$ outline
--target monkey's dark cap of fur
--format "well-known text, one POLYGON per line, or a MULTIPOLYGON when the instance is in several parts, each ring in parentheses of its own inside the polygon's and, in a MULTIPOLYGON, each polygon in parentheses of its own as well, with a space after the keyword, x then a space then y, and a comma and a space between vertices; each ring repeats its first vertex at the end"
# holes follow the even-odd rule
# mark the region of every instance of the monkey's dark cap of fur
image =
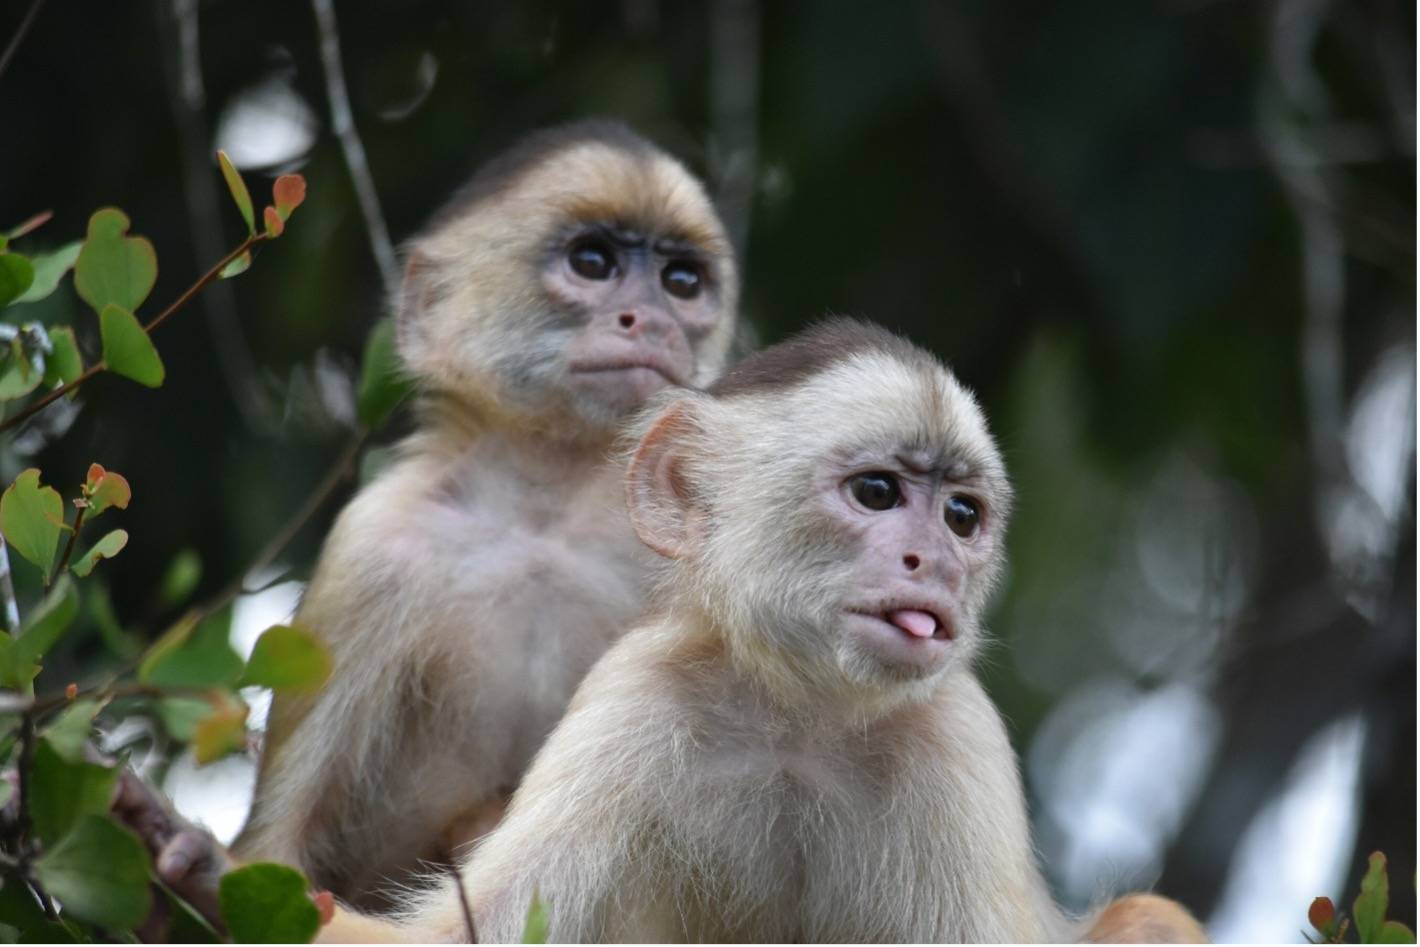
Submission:
POLYGON ((832 317, 819 322, 779 343, 748 356, 707 390, 716 397, 727 397, 794 388, 855 354, 879 351, 910 366, 921 366, 929 370, 941 368, 934 357, 908 340, 877 324, 847 317, 832 317))

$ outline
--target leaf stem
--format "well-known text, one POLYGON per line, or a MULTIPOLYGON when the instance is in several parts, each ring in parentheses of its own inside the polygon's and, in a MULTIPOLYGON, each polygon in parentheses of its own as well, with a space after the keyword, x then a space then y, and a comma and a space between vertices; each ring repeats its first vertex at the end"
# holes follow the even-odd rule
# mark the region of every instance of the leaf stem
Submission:
POLYGON ((22 713, 18 738, 19 754, 17 762, 16 829, 17 870, 34 891, 50 921, 58 921, 58 915, 50 898, 30 872, 30 867, 34 853, 33 846, 29 837, 32 827, 32 819, 29 807, 30 788, 29 783, 36 737, 34 710, 22 713))
MULTIPOLYGON (((251 235, 206 272, 171 304, 143 327, 145 333, 150 334, 193 298, 199 292, 218 277, 228 264, 256 245, 271 238, 263 231, 251 235)), ((92 365, 72 381, 58 388, 53 389, 12 416, 0 422, 0 432, 16 427, 61 397, 73 391, 98 374, 106 370, 106 364, 101 360, 92 365)))
POLYGON ((58 577, 63 574, 71 559, 86 513, 87 505, 79 505, 77 509, 75 520, 72 526, 72 531, 69 537, 57 569, 46 578, 45 585, 46 589, 58 577))

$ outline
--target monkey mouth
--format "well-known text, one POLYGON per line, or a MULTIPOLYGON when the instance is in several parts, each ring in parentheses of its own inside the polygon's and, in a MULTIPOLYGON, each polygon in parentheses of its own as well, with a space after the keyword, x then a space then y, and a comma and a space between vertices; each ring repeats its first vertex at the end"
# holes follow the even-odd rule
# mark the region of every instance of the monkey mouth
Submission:
POLYGON ((951 623, 942 619, 939 613, 929 608, 911 607, 890 607, 879 610, 849 609, 851 613, 864 616, 895 628, 911 639, 949 641, 956 637, 955 629, 951 623))
POLYGON ((626 356, 622 357, 593 360, 577 361, 569 364, 569 371, 574 374, 589 374, 625 372, 637 369, 646 369, 659 375, 672 385, 683 386, 685 382, 678 372, 663 360, 647 356, 626 356))

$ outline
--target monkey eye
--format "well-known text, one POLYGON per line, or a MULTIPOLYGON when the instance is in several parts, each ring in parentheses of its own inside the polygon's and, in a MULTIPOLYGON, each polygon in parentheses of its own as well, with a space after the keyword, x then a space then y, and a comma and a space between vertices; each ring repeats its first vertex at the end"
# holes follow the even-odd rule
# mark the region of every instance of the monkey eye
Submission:
POLYGON ((892 474, 882 471, 874 471, 853 476, 849 482, 850 490, 855 499, 866 508, 876 511, 884 511, 899 505, 901 501, 901 491, 898 481, 892 474))
POLYGON ((702 287, 702 278, 700 268, 694 263, 678 259, 669 263, 662 271, 661 280, 664 289, 672 295, 684 299, 693 299, 700 294, 702 287))
POLYGON ((975 502, 968 498, 960 495, 953 495, 948 499, 945 509, 945 519, 952 532, 963 538, 968 538, 975 534, 979 526, 980 513, 975 502))
POLYGON ((595 238, 582 238, 573 243, 568 252, 568 262, 574 272, 585 278, 593 280, 607 280, 615 274, 617 267, 615 252, 605 243, 595 238))

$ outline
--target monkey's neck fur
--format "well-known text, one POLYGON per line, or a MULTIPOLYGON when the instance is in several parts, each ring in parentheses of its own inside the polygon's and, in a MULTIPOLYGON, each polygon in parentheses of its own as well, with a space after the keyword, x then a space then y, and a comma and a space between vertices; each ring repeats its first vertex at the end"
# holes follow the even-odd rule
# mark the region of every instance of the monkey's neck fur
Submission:
POLYGON ((571 483, 585 481, 587 467, 607 464, 618 435, 614 428, 589 425, 584 419, 569 420, 562 411, 537 414, 514 413, 488 402, 455 397, 436 392, 427 392, 415 406, 419 421, 418 430, 402 443, 401 451, 407 455, 422 455, 456 460, 485 443, 497 442, 500 452, 499 459, 508 469, 536 479, 544 487, 563 481, 571 483))

